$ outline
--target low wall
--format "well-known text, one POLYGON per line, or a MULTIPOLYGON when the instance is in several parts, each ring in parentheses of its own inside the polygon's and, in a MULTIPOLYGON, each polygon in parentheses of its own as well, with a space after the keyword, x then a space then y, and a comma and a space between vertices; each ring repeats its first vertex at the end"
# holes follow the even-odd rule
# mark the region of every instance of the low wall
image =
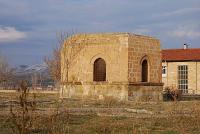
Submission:
MULTIPOLYGON (((50 90, 52 91, 46 90, 29 90, 29 93, 34 93, 38 94, 36 93, 47 94, 57 94, 60 92, 57 90, 50 90)), ((19 91, 15 90, 0 90, 0 93, 19 93, 19 91)))
POLYGON ((65 85, 61 86, 60 95, 63 98, 86 98, 88 97, 96 99, 103 99, 108 96, 111 97, 122 100, 128 100, 128 89, 127 85, 123 85, 109 84, 84 84, 80 85, 76 84, 68 84, 70 85, 65 85))
POLYGON ((160 86, 150 86, 134 85, 134 86, 132 85, 130 86, 129 87, 129 93, 128 91, 129 100, 138 101, 161 101, 163 100, 162 89, 164 87, 160 86))
POLYGON ((158 84, 154 85, 148 85, 142 84, 144 85, 138 84, 113 84, 103 83, 101 84, 69 84, 61 85, 60 93, 60 97, 63 98, 86 98, 103 99, 106 97, 112 97, 116 99, 126 101, 130 100, 135 101, 158 101, 162 100, 162 90, 163 86, 158 84))

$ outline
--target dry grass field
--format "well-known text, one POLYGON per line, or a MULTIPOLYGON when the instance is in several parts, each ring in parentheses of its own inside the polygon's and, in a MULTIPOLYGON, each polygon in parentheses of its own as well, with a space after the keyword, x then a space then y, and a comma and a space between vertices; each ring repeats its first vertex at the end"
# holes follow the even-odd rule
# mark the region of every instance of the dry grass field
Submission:
MULTIPOLYGON (((36 104, 35 109, 27 116, 31 118, 31 124, 29 127, 29 133, 34 134, 182 134, 200 134, 200 102, 196 101, 168 102, 150 102, 146 103, 138 102, 120 102, 112 98, 108 97, 103 101, 99 101, 88 99, 68 99, 60 100, 58 94, 43 94, 37 93, 35 99, 36 104)), ((12 117, 10 110, 11 104, 13 109, 13 113, 18 113, 20 109, 18 102, 19 101, 18 97, 19 93, 0 93, 0 134, 15 134, 19 133, 15 121, 20 121, 21 116, 12 117)), ((29 97, 33 96, 31 93, 29 97)))

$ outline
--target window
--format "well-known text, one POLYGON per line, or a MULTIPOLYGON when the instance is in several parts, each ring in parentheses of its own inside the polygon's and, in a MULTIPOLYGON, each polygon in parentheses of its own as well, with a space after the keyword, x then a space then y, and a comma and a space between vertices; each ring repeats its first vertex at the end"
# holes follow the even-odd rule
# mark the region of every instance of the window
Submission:
POLYGON ((167 73, 167 67, 166 66, 162 66, 162 77, 166 77, 167 73))
POLYGON ((147 60, 143 60, 142 65, 142 82, 147 82, 148 80, 148 64, 147 60))
POLYGON ((106 81, 106 64, 104 60, 100 58, 99 58, 95 60, 94 65, 93 80, 96 81, 106 81))
POLYGON ((183 90, 183 93, 188 93, 188 66, 186 65, 182 65, 178 66, 178 89, 183 90))

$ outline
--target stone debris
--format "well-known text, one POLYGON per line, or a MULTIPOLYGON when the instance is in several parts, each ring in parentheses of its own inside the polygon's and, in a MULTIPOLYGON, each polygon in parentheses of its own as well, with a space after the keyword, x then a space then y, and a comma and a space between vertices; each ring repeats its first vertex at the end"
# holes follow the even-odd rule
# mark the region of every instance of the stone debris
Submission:
POLYGON ((152 113, 154 112, 150 111, 143 109, 135 109, 125 108, 125 111, 133 113, 144 114, 154 114, 152 113))

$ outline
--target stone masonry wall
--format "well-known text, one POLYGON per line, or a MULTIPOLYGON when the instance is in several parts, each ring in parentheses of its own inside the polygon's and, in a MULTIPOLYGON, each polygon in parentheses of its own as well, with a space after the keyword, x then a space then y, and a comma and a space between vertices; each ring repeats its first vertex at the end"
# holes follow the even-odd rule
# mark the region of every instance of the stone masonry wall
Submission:
POLYGON ((197 82, 196 80, 197 84, 196 82, 197 86, 197 92, 195 93, 200 94, 200 62, 197 62, 196 65, 197 66, 196 71, 196 76, 197 74, 196 78, 197 76, 197 82))
MULTIPOLYGON (((128 39, 127 34, 119 34, 115 33, 117 34, 87 34, 84 36, 80 36, 78 40, 74 44, 82 45, 84 46, 76 58, 75 61, 68 71, 69 73, 69 83, 70 81, 83 82, 93 82, 93 65, 95 60, 99 58, 101 58, 105 60, 106 64, 106 81, 109 82, 127 82, 128 66, 128 51, 128 39)), ((67 71, 63 71, 65 67, 66 66, 62 66, 62 82, 66 82, 67 71)), ((65 58, 62 58, 62 63, 66 62, 63 59, 65 58)))
POLYGON ((62 90, 60 90, 60 93, 63 98, 81 98, 104 99, 107 97, 111 97, 115 99, 120 100, 127 101, 128 99, 128 86, 123 84, 107 84, 103 83, 99 84, 90 83, 88 84, 74 84, 64 85, 60 88, 62 88, 62 90))
POLYGON ((73 63, 67 72, 65 64, 66 63, 65 58, 64 52, 66 52, 65 47, 63 47, 61 55, 61 88, 60 92, 62 97, 76 97, 80 98, 85 97, 90 97, 102 99, 108 96, 111 96, 117 99, 123 100, 127 100, 131 96, 137 96, 131 99, 136 100, 142 100, 143 96, 146 100, 150 99, 156 101, 161 99, 160 94, 162 90, 161 77, 161 57, 160 44, 158 40, 150 37, 136 35, 132 34, 124 33, 108 33, 104 34, 97 34, 75 35, 75 40, 72 38, 66 41, 69 43, 73 42, 73 45, 78 46, 83 46, 79 52, 78 50, 77 56, 73 59, 73 63), (99 58, 105 59, 106 65, 106 82, 93 82, 93 73, 94 61, 99 58), (137 85, 131 85, 131 83, 141 83, 141 60, 145 58, 148 60, 149 66, 149 79, 148 81, 149 85, 145 85, 141 84, 137 85))
POLYGON ((161 89, 162 91, 162 85, 154 86, 129 85, 125 84, 117 83, 118 84, 111 83, 113 84, 107 84, 103 83, 99 84, 89 83, 91 84, 74 84, 64 85, 62 86, 62 90, 60 90, 60 96, 62 96, 62 98, 83 98, 102 99, 102 100, 106 98, 106 97, 110 97, 117 100, 126 101, 161 101, 162 99, 162 94, 161 89))
POLYGON ((129 91, 128 89, 129 93, 128 91, 129 100, 136 101, 161 101, 163 100, 162 89, 162 85, 153 86, 149 85, 148 86, 140 85, 129 85, 129 91))
POLYGON ((128 78, 129 82, 141 82, 141 63, 143 59, 147 59, 149 68, 148 78, 148 82, 159 83, 161 83, 162 79, 161 74, 161 53, 160 44, 159 40, 149 37, 145 36, 135 35, 130 35, 129 37, 128 58, 128 78))

